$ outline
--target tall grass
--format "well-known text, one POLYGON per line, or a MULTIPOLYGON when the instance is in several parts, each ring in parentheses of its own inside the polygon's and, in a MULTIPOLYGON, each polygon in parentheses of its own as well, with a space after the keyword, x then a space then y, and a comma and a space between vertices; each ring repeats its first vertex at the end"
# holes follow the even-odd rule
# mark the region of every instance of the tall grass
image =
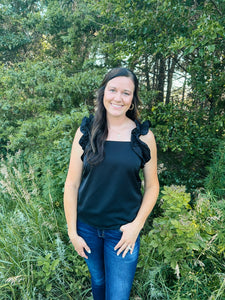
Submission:
POLYGON ((1 188, 0 231, 0 299, 88 299, 87 296, 90 292, 88 274, 87 269, 83 262, 77 257, 72 247, 69 243, 65 232, 65 228, 59 226, 59 220, 63 220, 63 213, 56 212, 50 193, 48 199, 43 198, 38 188, 37 178, 35 178, 33 167, 20 162, 20 152, 13 158, 9 156, 7 162, 1 161, 1 173, 0 188, 1 188))

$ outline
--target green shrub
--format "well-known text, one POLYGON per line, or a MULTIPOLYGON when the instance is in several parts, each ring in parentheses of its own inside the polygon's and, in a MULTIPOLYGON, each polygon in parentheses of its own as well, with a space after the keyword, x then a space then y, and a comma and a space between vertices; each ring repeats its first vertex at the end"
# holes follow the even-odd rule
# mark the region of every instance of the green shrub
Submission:
POLYGON ((174 184, 179 185, 185 185, 189 191, 194 191, 195 188, 204 187, 204 179, 207 174, 207 166, 209 166, 211 158, 216 148, 224 133, 224 116, 215 116, 215 118, 209 122, 209 110, 206 108, 198 108, 193 106, 176 103, 176 104, 171 103, 166 105, 162 103, 152 107, 151 111, 143 112, 151 122, 153 131, 156 137, 158 148, 158 153, 159 161, 164 164, 165 169, 166 170, 159 175, 161 186, 174 184))
POLYGON ((23 148, 34 148, 37 146, 36 141, 37 135, 40 134, 39 140, 46 142, 47 128, 51 139, 50 133, 54 133, 54 139, 56 134, 57 120, 60 124, 63 118, 66 119, 74 109, 83 111, 83 107, 93 106, 93 100, 95 97, 95 91, 99 86, 104 70, 95 68, 92 68, 78 72, 70 72, 71 65, 61 61, 60 59, 47 59, 44 61, 28 61, 14 65, 11 67, 0 66, 0 121, 1 125, 0 132, 0 148, 2 153, 6 154, 7 145, 11 147, 10 151, 17 151, 23 148))
POLYGON ((223 199, 225 198, 225 140, 222 140, 219 145, 218 150, 214 152, 213 159, 211 164, 209 168, 209 173, 205 180, 205 186, 207 190, 208 190, 218 197, 218 198, 223 199))
POLYGON ((224 257, 223 251, 225 243, 223 224, 224 224, 224 212, 218 206, 214 208, 215 204, 213 200, 207 195, 199 194, 195 201, 194 207, 190 207, 190 194, 185 192, 185 187, 181 186, 165 187, 162 191, 162 198, 160 201, 160 206, 162 211, 161 216, 155 218, 153 222, 153 229, 142 237, 142 243, 139 261, 135 278, 133 293, 144 299, 221 299, 225 292, 224 280, 225 268, 223 263, 224 257))

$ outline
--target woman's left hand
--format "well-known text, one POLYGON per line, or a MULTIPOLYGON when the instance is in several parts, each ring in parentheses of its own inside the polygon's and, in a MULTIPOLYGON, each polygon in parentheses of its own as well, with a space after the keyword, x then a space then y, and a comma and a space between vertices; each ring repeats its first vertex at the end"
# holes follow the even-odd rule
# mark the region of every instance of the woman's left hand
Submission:
POLYGON ((123 233, 121 238, 119 242, 117 244, 114 249, 115 251, 118 250, 117 252, 117 256, 118 255, 123 252, 122 257, 124 258, 129 250, 132 255, 135 245, 135 243, 140 232, 140 228, 133 222, 132 222, 121 226, 120 229, 123 233))

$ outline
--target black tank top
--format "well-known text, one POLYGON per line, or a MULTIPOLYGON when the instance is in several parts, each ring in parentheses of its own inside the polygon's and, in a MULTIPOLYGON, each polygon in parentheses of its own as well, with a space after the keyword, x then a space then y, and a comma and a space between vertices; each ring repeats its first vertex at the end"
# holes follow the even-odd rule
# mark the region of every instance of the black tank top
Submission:
POLYGON ((83 135, 79 141, 84 151, 82 156, 83 164, 83 171, 82 178, 78 193, 78 200, 77 211, 78 219, 88 224, 100 229, 118 229, 122 225, 127 223, 133 221, 137 214, 142 201, 141 184, 141 180, 139 176, 140 169, 143 168, 145 163, 150 160, 150 150, 148 146, 138 138, 147 133, 149 129, 149 122, 147 121, 142 124, 136 121, 136 128, 132 130, 130 142, 118 141, 105 141, 104 150, 104 158, 102 162, 95 166, 90 166, 86 161, 85 152, 89 139, 93 116, 89 118, 84 118, 80 128, 83 135))

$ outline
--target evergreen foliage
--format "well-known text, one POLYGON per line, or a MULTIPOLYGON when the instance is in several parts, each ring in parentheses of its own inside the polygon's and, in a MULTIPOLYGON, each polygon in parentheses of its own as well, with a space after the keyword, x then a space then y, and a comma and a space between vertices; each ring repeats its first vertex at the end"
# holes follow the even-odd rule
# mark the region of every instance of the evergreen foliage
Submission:
POLYGON ((209 173, 205 180, 205 186, 207 190, 211 192, 215 195, 220 199, 225 199, 225 141, 223 140, 222 140, 219 145, 218 150, 214 153, 212 162, 209 168, 209 173))

